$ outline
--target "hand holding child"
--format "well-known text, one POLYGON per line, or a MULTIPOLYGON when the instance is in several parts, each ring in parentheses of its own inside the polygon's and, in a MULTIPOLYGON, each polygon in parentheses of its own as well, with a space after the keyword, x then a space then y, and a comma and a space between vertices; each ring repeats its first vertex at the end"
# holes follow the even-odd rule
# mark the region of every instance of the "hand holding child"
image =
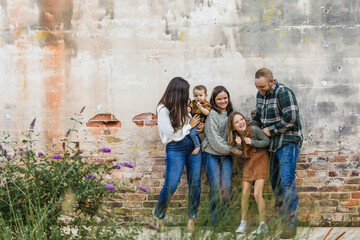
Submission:
POLYGON ((271 134, 268 127, 267 127, 263 129, 263 132, 269 137, 271 137, 271 134))
POLYGON ((199 132, 197 133, 200 133, 204 131, 204 125, 205 127, 204 123, 201 122, 196 126, 200 129, 195 131, 199 132))
POLYGON ((235 148, 233 153, 236 155, 238 155, 238 156, 243 154, 244 153, 240 150, 236 148, 235 148))
POLYGON ((194 128, 196 125, 197 127, 197 125, 200 121, 200 117, 197 113, 190 121, 189 123, 191 126, 191 128, 194 128))

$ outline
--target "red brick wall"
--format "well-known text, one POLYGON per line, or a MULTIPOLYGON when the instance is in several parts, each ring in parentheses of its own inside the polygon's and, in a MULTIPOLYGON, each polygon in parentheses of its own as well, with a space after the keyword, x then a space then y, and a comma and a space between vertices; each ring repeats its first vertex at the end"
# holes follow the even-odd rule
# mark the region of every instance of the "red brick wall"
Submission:
MULTIPOLYGON (((298 187, 299 197, 299 218, 301 223, 319 226, 336 225, 341 225, 360 226, 360 197, 359 156, 351 153, 333 152, 315 152, 311 154, 301 155, 298 160, 298 166, 296 172, 296 182, 298 187)), ((156 205, 158 197, 164 182, 165 170, 165 151, 161 150, 154 150, 149 152, 148 164, 135 165, 133 169, 128 169, 118 170, 124 178, 127 177, 131 184, 140 185, 148 188, 149 193, 143 193, 139 191, 135 193, 128 193, 118 199, 114 200, 113 206, 115 213, 123 215, 125 220, 148 221, 152 221, 152 212, 156 205)), ((186 180, 186 174, 184 174, 175 195, 172 200, 167 216, 168 221, 174 223, 181 221, 181 213, 186 210, 187 185, 186 180)), ((234 165, 233 190, 234 194, 236 209, 240 210, 240 203, 239 199, 241 190, 241 160, 235 160, 234 165)), ((267 200, 268 214, 270 218, 273 204, 271 185, 267 182, 264 193, 265 199, 267 200)), ((202 200, 200 204, 204 204, 207 200, 208 191, 209 187, 206 178, 205 173, 203 171, 202 200)))
POLYGON ((296 173, 297 178, 296 181, 299 192, 299 219, 303 222, 309 222, 315 225, 342 225, 346 224, 352 226, 360 226, 360 206, 359 202, 360 196, 360 176, 359 178, 360 167, 359 156, 349 152, 317 152, 300 156, 296 173))
MULTIPOLYGON (((316 151, 310 154, 301 154, 299 158, 296 173, 296 180, 299 196, 299 219, 301 223, 308 225, 322 226, 337 225, 360 226, 360 166, 359 155, 349 151, 316 151)), ((156 205, 159 194, 164 183, 165 171, 165 146, 161 144, 157 136, 156 115, 149 112, 135 116, 132 120, 139 128, 138 134, 146 138, 142 144, 138 139, 133 143, 126 143, 130 145, 134 144, 141 147, 125 147, 123 140, 115 137, 97 137, 99 143, 106 142, 114 151, 104 154, 102 153, 96 157, 111 163, 128 162, 134 165, 134 168, 114 169, 109 177, 117 183, 126 182, 134 186, 142 186, 148 189, 147 194, 134 188, 129 192, 117 192, 111 204, 114 212, 123 217, 124 221, 153 222, 152 213, 156 205), (117 154, 117 149, 122 149, 121 154, 117 154), (128 148, 124 153, 123 148, 128 148)), ((187 193, 186 172, 185 170, 172 201, 166 219, 173 224, 183 222, 184 213, 187 209, 186 204, 187 193)), ((240 217, 241 175, 243 160, 235 159, 233 166, 233 201, 234 209, 239 213, 235 215, 240 217)), ((271 185, 268 180, 264 190, 267 207, 268 217, 271 218, 274 202, 271 185)), ((202 176, 202 194, 200 206, 203 212, 206 205, 209 188, 204 170, 202 176)), ((257 208, 253 203, 252 207, 257 208)))

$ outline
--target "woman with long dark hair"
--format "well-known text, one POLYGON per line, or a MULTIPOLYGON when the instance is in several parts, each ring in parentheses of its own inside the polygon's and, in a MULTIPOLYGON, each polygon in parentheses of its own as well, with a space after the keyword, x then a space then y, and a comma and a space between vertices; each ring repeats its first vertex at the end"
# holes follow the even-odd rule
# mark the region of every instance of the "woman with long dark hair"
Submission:
MULTIPOLYGON (((241 155, 242 152, 234 146, 230 147, 227 143, 227 125, 228 117, 233 110, 233 107, 230 99, 230 95, 226 88, 222 86, 218 86, 213 89, 210 100, 212 108, 205 122, 205 138, 202 145, 202 148, 204 152, 204 160, 203 158, 204 167, 210 186, 210 195, 209 199, 210 203, 210 220, 213 227, 217 227, 224 216, 229 215, 228 211, 230 203, 232 184, 232 162, 231 153, 238 155, 241 155)), ((223 223, 228 226, 228 222, 223 223)))
POLYGON ((194 145, 189 135, 190 129, 194 127, 199 123, 200 119, 197 115, 191 118, 188 111, 189 95, 189 83, 180 77, 176 77, 171 80, 158 104, 157 110, 158 122, 158 126, 161 140, 166 146, 166 166, 165 183, 160 193, 154 215, 157 219, 157 225, 160 231, 164 231, 164 220, 168 206, 173 195, 176 190, 181 177, 184 166, 186 165, 189 191, 188 232, 194 231, 194 221, 197 217, 197 213, 200 200, 200 188, 201 166, 202 154, 192 155, 194 149, 194 145))

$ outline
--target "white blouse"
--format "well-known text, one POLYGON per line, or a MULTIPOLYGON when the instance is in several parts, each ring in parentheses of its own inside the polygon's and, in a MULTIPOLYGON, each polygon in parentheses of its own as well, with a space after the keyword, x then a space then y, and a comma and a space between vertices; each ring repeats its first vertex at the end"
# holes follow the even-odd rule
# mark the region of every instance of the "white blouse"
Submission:
POLYGON ((191 129, 191 125, 189 124, 190 120, 190 118, 186 120, 186 122, 182 129, 179 129, 175 134, 173 127, 172 128, 169 112, 169 110, 162 104, 157 107, 158 125, 158 126, 160 137, 163 143, 166 144, 172 141, 173 141, 177 142, 182 140, 186 135, 188 135, 191 129))

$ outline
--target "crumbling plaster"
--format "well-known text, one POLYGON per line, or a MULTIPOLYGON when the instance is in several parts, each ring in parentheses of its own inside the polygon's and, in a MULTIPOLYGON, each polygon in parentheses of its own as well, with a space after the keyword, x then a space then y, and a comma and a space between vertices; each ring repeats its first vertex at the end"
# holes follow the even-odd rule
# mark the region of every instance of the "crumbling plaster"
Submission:
MULTIPOLYGON (((358 136, 359 131, 360 17, 360 2, 355 0, 344 1, 306 0, 297 1, 265 0, 244 1, 240 0, 215 0, 177 1, 153 0, 143 1, 135 0, 50 0, 0 0, 0 128, 16 136, 28 127, 33 118, 37 118, 36 131, 40 131, 42 142, 49 142, 52 138, 60 139, 71 125, 69 117, 86 105, 83 115, 85 123, 98 113, 109 112, 122 122, 122 127, 115 135, 121 139, 121 149, 134 147, 145 148, 152 146, 161 147, 156 130, 146 127, 140 128, 131 121, 133 117, 142 113, 155 112, 156 104, 170 79, 176 76, 181 76, 188 80, 192 86, 203 84, 207 86, 210 94, 215 85, 224 85, 229 89, 234 106, 248 117, 255 104, 256 89, 253 83, 254 72, 259 68, 268 67, 274 72, 276 79, 293 89, 299 103, 305 138, 303 152, 349 149, 358 153, 360 143, 358 136)), ((96 142, 85 126, 79 126, 81 130, 78 138, 86 139, 89 149, 96 142)))

